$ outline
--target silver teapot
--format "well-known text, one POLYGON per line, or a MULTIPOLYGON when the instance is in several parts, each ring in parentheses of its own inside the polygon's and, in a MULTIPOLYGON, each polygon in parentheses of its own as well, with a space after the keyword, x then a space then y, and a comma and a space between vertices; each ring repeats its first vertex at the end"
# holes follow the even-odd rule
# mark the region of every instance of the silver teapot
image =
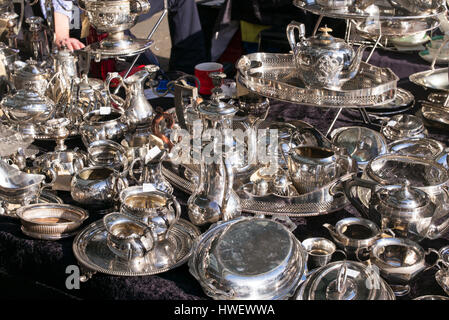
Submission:
POLYGON ((24 89, 36 92, 43 96, 46 93, 48 86, 50 78, 49 72, 40 66, 38 62, 34 60, 27 60, 26 62, 20 61, 16 61, 14 64, 14 72, 12 76, 12 80, 16 89, 24 89))
POLYGON ((420 241, 425 238, 434 239, 441 237, 449 228, 449 210, 443 205, 437 205, 433 202, 428 194, 422 190, 411 186, 407 179, 402 185, 381 185, 371 181, 358 179, 347 182, 345 187, 347 196, 353 205, 365 216, 375 221, 384 228, 392 229, 396 236, 407 238, 416 241, 420 241), (370 188, 372 194, 368 209, 356 198, 352 194, 350 189, 357 187, 370 188))
POLYGON ((299 77, 303 80, 305 86, 309 88, 319 89, 324 88, 332 90, 339 90, 343 84, 357 75, 365 46, 360 46, 357 52, 348 44, 344 40, 332 37, 329 33, 333 30, 327 27, 318 29, 323 33, 313 37, 305 38, 305 28, 304 24, 293 21, 287 26, 287 37, 292 49, 299 77), (295 33, 297 29, 299 33, 299 42, 296 42, 295 33))

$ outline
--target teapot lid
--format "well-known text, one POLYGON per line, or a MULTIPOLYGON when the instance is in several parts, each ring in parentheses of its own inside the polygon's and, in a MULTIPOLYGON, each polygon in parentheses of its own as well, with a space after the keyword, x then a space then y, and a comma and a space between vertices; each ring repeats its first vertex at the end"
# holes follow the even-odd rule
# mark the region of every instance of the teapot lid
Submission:
POLYGON ((386 188, 385 191, 380 193, 381 197, 385 204, 391 207, 399 209, 416 209, 424 207, 431 203, 429 197, 426 192, 416 188, 410 186, 410 182, 406 179, 402 186, 396 186, 391 189, 386 188))
POLYGON ((26 76, 37 76, 44 75, 47 73, 39 67, 37 61, 31 59, 24 62, 19 61, 15 62, 15 66, 17 69, 19 74, 26 76))
POLYGON ((333 30, 331 29, 326 26, 320 28, 321 33, 308 39, 313 47, 337 49, 345 48, 353 50, 351 49, 353 48, 342 39, 333 37, 333 36, 329 34, 333 30))
POLYGON ((217 117, 232 116, 237 113, 238 109, 234 106, 230 104, 224 102, 217 99, 215 99, 209 102, 205 102, 198 106, 198 111, 203 115, 209 118, 212 117, 217 117))

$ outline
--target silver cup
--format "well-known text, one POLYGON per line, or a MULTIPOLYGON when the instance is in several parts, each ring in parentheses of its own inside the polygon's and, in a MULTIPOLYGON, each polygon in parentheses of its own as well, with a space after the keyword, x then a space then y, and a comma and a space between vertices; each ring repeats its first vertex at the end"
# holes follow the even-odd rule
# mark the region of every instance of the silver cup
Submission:
POLYGON ((337 250, 336 245, 331 241, 325 238, 316 237, 306 239, 301 243, 308 253, 307 264, 308 271, 318 268, 322 267, 329 263, 333 255, 337 252, 342 253, 346 258, 346 254, 341 250, 337 250))

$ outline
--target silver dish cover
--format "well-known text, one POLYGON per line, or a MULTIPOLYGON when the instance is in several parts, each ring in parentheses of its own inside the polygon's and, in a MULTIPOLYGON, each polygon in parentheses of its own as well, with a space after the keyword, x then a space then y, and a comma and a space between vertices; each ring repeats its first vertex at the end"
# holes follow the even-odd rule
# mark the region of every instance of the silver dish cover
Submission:
POLYGON ((395 300, 394 294, 390 288, 371 267, 359 262, 345 260, 330 263, 312 273, 301 286, 296 297, 297 300, 395 300))
POLYGON ((230 221, 214 224, 195 244, 191 260, 189 261, 190 271, 200 283, 207 294, 213 298, 229 300, 239 299, 258 299, 262 300, 281 299, 286 299, 293 294, 304 275, 307 253, 300 243, 286 227, 279 223, 269 219, 241 217, 230 221))

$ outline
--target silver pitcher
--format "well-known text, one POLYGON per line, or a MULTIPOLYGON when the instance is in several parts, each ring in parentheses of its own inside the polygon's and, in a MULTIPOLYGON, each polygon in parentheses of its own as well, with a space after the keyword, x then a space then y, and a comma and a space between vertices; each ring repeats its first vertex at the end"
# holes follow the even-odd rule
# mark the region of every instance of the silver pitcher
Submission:
POLYGON ((145 80, 149 77, 153 77, 159 69, 159 67, 152 65, 148 65, 143 68, 145 69, 137 71, 135 74, 124 79, 116 72, 108 74, 105 82, 108 89, 108 96, 114 103, 125 110, 125 116, 131 124, 140 125, 147 123, 154 116, 154 111, 151 105, 146 98, 144 94, 144 87, 143 87, 145 80), (109 91, 110 82, 114 79, 118 79, 126 91, 126 98, 125 102, 117 100, 115 96, 109 91))

